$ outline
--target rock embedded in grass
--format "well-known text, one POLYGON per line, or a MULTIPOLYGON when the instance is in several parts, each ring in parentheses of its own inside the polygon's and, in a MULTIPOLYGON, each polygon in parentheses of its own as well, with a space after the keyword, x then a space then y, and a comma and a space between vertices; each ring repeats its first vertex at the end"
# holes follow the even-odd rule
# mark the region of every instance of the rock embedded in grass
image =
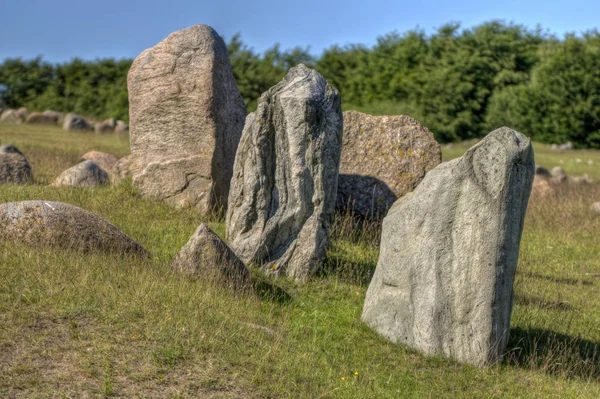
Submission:
POLYGON ((155 46, 142 52, 134 61, 128 75, 128 83, 130 111, 130 138, 133 163, 140 166, 133 172, 133 185, 145 196, 161 200, 179 207, 191 206, 199 208, 206 213, 226 207, 235 154, 242 130, 246 113, 245 104, 235 82, 225 43, 215 30, 206 25, 195 25, 173 33, 155 46))
POLYGON ((0 184, 24 184, 29 183, 32 179, 32 170, 30 165, 25 156, 18 149, 18 148, 11 144, 0 146, 0 184))
POLYGON ((40 124, 53 126, 57 125, 58 121, 58 115, 47 114, 36 112, 32 112, 34 113, 29 114, 26 120, 27 123, 32 124, 40 124))
POLYGON ((459 158, 442 164, 430 171, 415 190, 397 201, 384 219, 379 260, 365 299, 362 320, 377 332, 391 341, 404 344, 430 355, 441 355, 478 366, 490 365, 500 361, 508 339, 513 297, 513 286, 525 213, 535 171, 533 150, 529 138, 505 127, 494 131, 459 158))
POLYGON ((0 240, 15 242, 32 246, 45 245, 86 252, 100 252, 124 254, 129 253, 147 257, 147 251, 139 244, 116 227, 101 217, 78 207, 64 203, 47 201, 24 201, 0 204, 0 240))
POLYGON ((76 114, 68 113, 64 118, 63 125, 63 129, 67 131, 88 131, 92 129, 92 127, 89 122, 88 122, 82 117, 76 114))
POLYGON ((23 120, 19 115, 17 111, 13 109, 4 109, 0 115, 0 122, 15 124, 20 124, 24 121, 23 120))
POLYGON ((119 160, 114 155, 98 151, 89 151, 82 156, 81 161, 91 161, 99 166, 108 173, 111 173, 119 160))
POLYGON ((54 187, 98 187, 108 184, 109 180, 109 174, 94 162, 87 160, 80 163, 64 171, 51 185, 54 187))
POLYGON ((441 148, 429 130, 416 120, 407 116, 374 116, 354 111, 345 111, 344 116, 344 129, 337 202, 336 207, 343 211, 349 208, 359 215, 378 219, 383 218, 395 200, 412 191, 424 177, 427 172, 437 166, 441 161, 441 148), (383 189, 383 185, 387 185, 388 190, 383 189), (394 195, 386 195, 389 191, 394 195))
POLYGON ((203 223, 197 229, 193 235, 180 251, 172 265, 175 269, 185 273, 221 283, 225 285, 230 285, 236 288, 240 288, 250 283, 251 275, 244 264, 221 238, 210 229, 207 225, 203 223))
POLYGON ((283 80, 263 94, 258 101, 257 111, 248 115, 236 156, 226 220, 227 236, 233 250, 244 262, 260 265, 264 272, 276 275, 287 275, 297 280, 303 280, 317 271, 324 257, 329 241, 330 223, 335 207, 342 137, 343 120, 340 94, 318 73, 301 64, 290 70, 283 80))

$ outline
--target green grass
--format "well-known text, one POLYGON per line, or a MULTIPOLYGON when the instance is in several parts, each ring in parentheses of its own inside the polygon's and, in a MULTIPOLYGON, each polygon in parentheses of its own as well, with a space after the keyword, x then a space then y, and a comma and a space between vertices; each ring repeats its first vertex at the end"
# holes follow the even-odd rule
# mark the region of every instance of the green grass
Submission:
MULTIPOLYGON (((201 280, 188 279, 173 272, 168 265, 204 217, 192 209, 175 209, 139 197, 128 181, 117 187, 88 190, 45 187, 55 176, 76 162, 84 152, 95 149, 121 156, 129 153, 127 142, 117 138, 27 126, 0 125, 0 142, 12 142, 28 155, 37 183, 29 186, 0 186, 0 203, 31 199, 56 200, 74 204, 104 216, 151 251, 150 260, 94 254, 86 255, 58 250, 0 243, 0 397, 144 397, 273 398, 522 397, 600 397, 600 368, 598 355, 600 339, 600 275, 600 217, 588 208, 591 202, 600 200, 600 186, 592 185, 562 191, 556 198, 529 205, 515 287, 516 295, 508 357, 502 364, 483 370, 439 358, 425 357, 402 346, 388 343, 359 322, 367 284, 378 259, 378 226, 356 227, 349 218, 336 218, 332 244, 323 272, 303 286, 284 280, 276 281, 290 293, 292 300, 282 303, 231 292, 201 280)), ((595 175, 573 160, 577 158, 600 160, 600 152, 551 153, 536 145, 537 159, 563 160, 566 173, 595 175)), ((209 220, 210 226, 223 236, 223 222, 209 220)), ((455 145, 444 157, 460 155, 463 146, 455 145)))

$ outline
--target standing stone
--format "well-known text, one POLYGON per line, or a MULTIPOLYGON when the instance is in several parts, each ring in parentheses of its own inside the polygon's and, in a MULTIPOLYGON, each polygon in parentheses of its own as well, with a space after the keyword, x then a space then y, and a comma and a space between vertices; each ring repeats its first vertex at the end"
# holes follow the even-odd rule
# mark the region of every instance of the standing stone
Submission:
POLYGON ((337 208, 343 210, 349 208, 359 215, 377 218, 383 218, 396 199, 413 190, 420 182, 428 171, 437 166, 441 161, 441 148, 430 131, 416 120, 407 116, 374 116, 354 111, 346 111, 344 115, 344 129, 339 181, 337 208), (387 184, 388 190, 384 189, 387 184))
POLYGON ((105 185, 109 183, 109 177, 106 171, 93 162, 88 160, 89 161, 84 161, 66 170, 50 185, 53 187, 97 187, 105 185))
POLYGON ((82 117, 72 113, 68 113, 64 118, 63 129, 69 131, 84 131, 91 130, 91 125, 82 117))
POLYGON ((21 124, 23 121, 16 110, 12 109, 5 109, 0 115, 0 122, 16 124, 21 124))
POLYGON ((149 254, 143 247, 105 219, 95 214, 69 204, 47 201, 25 201, 0 204, 0 241, 10 241, 37 247, 41 245, 56 246, 71 250, 87 252, 104 252, 122 254, 127 253, 145 257, 149 254))
POLYGON ((24 184, 29 183, 32 179, 32 172, 31 167, 26 158, 15 146, 11 144, 0 146, 0 184, 24 184))
POLYGON ((204 25, 196 25, 173 33, 157 45, 141 53, 133 63, 128 75, 131 150, 134 164, 142 166, 133 173, 133 184, 143 195, 163 200, 177 206, 195 206, 207 212, 226 206, 235 153, 243 127, 245 114, 245 105, 234 80, 225 44, 222 39, 211 27, 204 25))
POLYGON ((343 126, 340 95, 320 74, 300 64, 289 71, 282 81, 263 94, 258 101, 258 110, 248 115, 236 157, 226 220, 227 234, 231 247, 244 262, 262 265, 263 271, 277 275, 286 274, 300 281, 316 272, 324 256, 329 240, 330 222, 335 206, 343 126))
POLYGON ((129 125, 124 122, 120 120, 118 120, 114 129, 115 134, 120 137, 130 136, 129 135, 129 125))
POLYGON ((117 124, 116 119, 112 118, 106 120, 102 122, 97 122, 95 125, 94 130, 96 134, 101 134, 114 133, 117 124))
POLYGON ((56 115, 42 113, 36 112, 32 112, 34 113, 29 114, 26 120, 27 123, 32 124, 40 124, 49 125, 53 126, 58 124, 58 116, 56 115))
POLYGON ((205 224, 201 224, 194 234, 181 250, 172 265, 175 269, 185 273, 202 277, 211 280, 215 280, 226 285, 230 284, 239 289, 250 282, 251 275, 247 268, 221 238, 216 234, 205 224))
POLYGON ((405 344, 430 355, 441 355, 479 366, 494 364, 500 360, 508 339, 513 297, 513 285, 524 218, 535 170, 533 151, 529 138, 504 126, 494 131, 459 158, 442 164, 429 172, 418 187, 395 203, 384 220, 378 265, 366 295, 362 318, 365 323, 392 342, 405 344))

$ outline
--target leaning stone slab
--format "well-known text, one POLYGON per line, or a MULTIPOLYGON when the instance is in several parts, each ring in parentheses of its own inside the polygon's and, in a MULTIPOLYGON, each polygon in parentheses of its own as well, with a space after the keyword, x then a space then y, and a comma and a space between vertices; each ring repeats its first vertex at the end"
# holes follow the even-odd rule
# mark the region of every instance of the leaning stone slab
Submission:
POLYGON ((354 111, 345 111, 344 116, 344 130, 338 189, 338 199, 337 208, 341 210, 351 209, 358 215, 379 219, 383 218, 395 200, 412 191, 420 182, 428 171, 437 166, 441 161, 441 148, 429 130, 416 120, 407 116, 374 116, 354 111), (382 188, 382 183, 388 186, 389 190, 382 188), (387 195, 390 190, 395 195, 387 195))
POLYGON ((155 198, 177 206, 195 206, 206 212, 226 207, 235 154, 243 127, 245 115, 245 105, 234 80, 225 43, 211 27, 204 25, 196 25, 173 33, 157 45, 141 53, 133 63, 128 75, 130 114, 130 137, 133 162, 141 167, 134 171, 133 184, 145 196, 155 198))
POLYGON ((263 94, 258 101, 258 110, 248 115, 236 157, 226 220, 227 236, 233 250, 245 262, 261 265, 264 272, 276 275, 285 274, 300 281, 317 272, 329 242, 330 220, 335 208, 343 123, 340 94, 320 74, 300 64, 289 71, 282 81, 263 94))
POLYGON ((42 201, 25 201, 0 204, 0 240, 27 244, 33 246, 43 245, 56 246, 68 249, 89 252, 130 253, 146 257, 147 251, 139 244, 103 218, 97 215, 72 205, 58 202, 42 201))
POLYGON ((100 166, 93 162, 88 160, 89 161, 84 161, 64 171, 51 185, 53 187, 97 187, 105 185, 109 183, 109 177, 106 171, 101 168, 100 166))
POLYGON ((212 231, 207 225, 203 223, 199 226, 194 234, 181 250, 172 265, 172 267, 187 274, 198 276, 210 280, 216 281, 225 285, 232 285, 238 289, 250 283, 251 278, 251 274, 243 263, 219 236, 212 231))
POLYGON ((459 158, 442 164, 430 171, 416 189, 397 201, 384 219, 378 265, 366 295, 362 318, 365 323, 392 342, 405 344, 426 354, 451 357, 461 362, 484 366, 500 361, 508 339, 513 298, 513 285, 525 213, 535 171, 533 150, 529 139, 514 130, 504 127, 494 131, 459 158))
POLYGON ((0 146, 0 184, 24 184, 29 183, 32 179, 32 169, 25 156, 18 149, 18 148, 11 144, 0 146))

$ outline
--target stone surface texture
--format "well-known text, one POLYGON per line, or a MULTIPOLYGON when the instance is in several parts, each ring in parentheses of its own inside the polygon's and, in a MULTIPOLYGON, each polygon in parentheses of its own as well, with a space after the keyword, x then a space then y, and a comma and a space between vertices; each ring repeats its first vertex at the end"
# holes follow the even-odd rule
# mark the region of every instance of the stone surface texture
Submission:
POLYGON ((437 166, 441 161, 441 148, 429 130, 416 120, 407 116, 374 116, 354 111, 345 111, 344 116, 344 130, 338 189, 338 209, 353 209, 358 215, 382 218, 395 200, 412 191, 424 177, 427 172, 437 166), (385 184, 389 189, 385 189, 385 184))
POLYGON ((212 231, 206 224, 201 224, 197 229, 194 234, 181 250, 172 264, 175 269, 185 273, 217 281, 226 284, 232 284, 236 286, 243 285, 250 282, 251 278, 251 274, 243 263, 219 236, 212 231))
POLYGON ((143 195, 163 200, 177 206, 195 206, 207 212, 226 206, 236 149, 242 132, 245 115, 245 105, 234 80, 225 43, 211 27, 204 25, 196 25, 173 33, 157 45, 141 53, 133 63, 128 75, 130 114, 130 137, 133 162, 138 166, 133 175, 133 184, 143 195))
POLYGON ((535 171, 533 150, 529 139, 514 130, 504 127, 491 132, 486 138, 467 151, 463 157, 441 164, 430 172, 415 190, 397 201, 384 219, 379 260, 365 299, 362 320, 380 334, 393 342, 405 344, 426 354, 445 356, 481 367, 500 361, 508 339, 513 297, 513 286, 525 213, 535 171))
POLYGON ((72 205, 58 202, 42 201, 26 201, 0 204, 0 240, 16 242, 34 246, 41 245, 57 246, 68 249, 89 252, 131 253, 143 256, 147 256, 147 251, 139 244, 103 218, 95 214, 72 205))
POLYGON ((263 271, 276 275, 285 274, 297 280, 303 280, 317 271, 324 256, 329 240, 330 223, 335 206, 343 127, 340 95, 320 74, 300 64, 289 71, 282 81, 263 94, 258 101, 258 110, 248 115, 236 157, 226 220, 227 236, 232 248, 243 262, 261 265, 263 271))
POLYGON ((64 171, 51 185, 54 187, 98 187, 108 184, 109 178, 107 172, 94 162, 87 160, 89 161, 84 161, 64 171))
POLYGON ((24 184, 29 183, 32 179, 32 169, 25 156, 12 144, 7 144, 0 147, 0 184, 24 184))

